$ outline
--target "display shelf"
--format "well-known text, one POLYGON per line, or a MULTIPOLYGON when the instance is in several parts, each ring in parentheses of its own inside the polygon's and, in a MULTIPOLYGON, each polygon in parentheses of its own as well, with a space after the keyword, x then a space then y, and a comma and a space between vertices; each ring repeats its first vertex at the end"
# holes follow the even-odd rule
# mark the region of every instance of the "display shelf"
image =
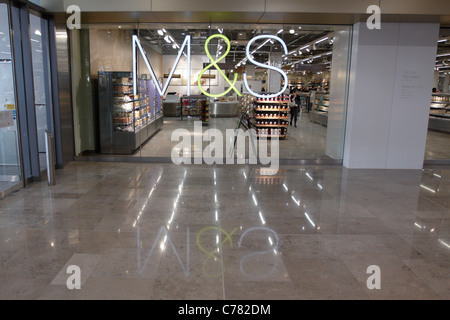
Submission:
POLYGON ((429 120, 429 130, 439 131, 441 132, 450 133, 450 94, 441 93, 437 93, 432 95, 430 107, 429 120))
POLYGON ((209 109, 209 100, 208 102, 208 106, 206 106, 207 100, 208 100, 206 96, 202 95, 195 96, 191 95, 192 96, 183 96, 182 101, 182 105, 180 114, 181 120, 185 119, 194 118, 198 118, 203 121, 203 115, 205 115, 205 123, 208 122, 209 124, 210 116, 210 110, 205 110, 207 108, 209 109))
POLYGON ((288 120, 291 118, 288 116, 282 117, 278 116, 266 117, 260 117, 258 116, 254 119, 261 120, 288 120))
POLYGON ((329 93, 327 92, 316 92, 315 94, 314 103, 312 109, 310 113, 310 120, 313 122, 321 125, 327 127, 328 123, 329 102, 330 100, 329 93))
POLYGON ((259 127, 264 128, 262 127, 273 128, 281 128, 279 127, 285 128, 289 127, 289 124, 288 123, 284 124, 263 124, 255 123, 254 127, 259 127))
POLYGON ((258 101, 255 103, 260 104, 271 104, 269 105, 278 104, 289 104, 289 100, 285 101, 258 101))
POLYGON ((253 105, 252 124, 256 129, 257 137, 272 138, 276 137, 283 139, 287 137, 287 129, 289 125, 287 121, 290 119, 289 112, 290 112, 289 103, 289 98, 286 94, 267 101, 264 99, 253 100, 253 105))
POLYGON ((432 95, 432 100, 431 98, 432 103, 444 103, 449 104, 450 102, 450 93, 435 93, 433 94, 432 95))
POLYGON ((315 108, 315 111, 324 112, 328 113, 328 108, 327 110, 328 106, 327 108, 323 108, 326 106, 319 106, 315 108))
POLYGON ((208 126, 210 121, 210 103, 209 99, 203 99, 201 103, 200 117, 203 126, 208 126))
POLYGON ((133 84, 133 76, 132 72, 99 72, 99 94, 100 152, 107 154, 131 154, 151 137, 155 132, 161 128, 163 124, 163 120, 155 116, 154 107, 152 103, 155 99, 160 98, 155 89, 156 88, 152 81, 147 79, 145 75, 137 80, 137 96, 134 95, 133 84))
POLYGON ((263 137, 268 138, 272 138, 276 137, 281 138, 285 138, 288 136, 286 135, 280 134, 282 135, 276 134, 257 134, 257 136, 258 138, 263 137))
POLYGON ((271 110, 267 109, 256 108, 255 111, 262 112, 288 112, 291 110, 288 108, 283 108, 269 109, 271 110))

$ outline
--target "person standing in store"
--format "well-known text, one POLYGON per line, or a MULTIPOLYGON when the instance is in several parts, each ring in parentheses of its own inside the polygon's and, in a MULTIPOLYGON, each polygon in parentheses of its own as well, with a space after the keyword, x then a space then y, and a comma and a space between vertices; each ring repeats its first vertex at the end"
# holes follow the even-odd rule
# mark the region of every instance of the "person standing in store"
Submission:
POLYGON ((293 121, 296 128, 297 126, 298 116, 300 108, 301 103, 300 92, 296 89, 295 88, 294 93, 291 97, 290 104, 291 117, 290 124, 292 127, 293 121))

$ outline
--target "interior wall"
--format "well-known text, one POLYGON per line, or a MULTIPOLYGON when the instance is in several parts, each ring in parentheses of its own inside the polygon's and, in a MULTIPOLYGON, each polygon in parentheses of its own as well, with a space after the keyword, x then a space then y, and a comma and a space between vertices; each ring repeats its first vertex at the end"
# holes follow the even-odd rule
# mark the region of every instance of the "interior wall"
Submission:
POLYGON ((132 71, 132 31, 128 30, 106 30, 90 29, 91 61, 91 76, 98 79, 98 71, 132 71))
POLYGON ((347 124, 344 158, 344 166, 348 168, 393 169, 422 169, 425 151, 433 77, 439 31, 439 24, 383 23, 382 30, 369 30, 363 22, 354 25, 347 124))
MULTIPOLYGON (((93 78, 98 78, 98 71, 114 71, 131 72, 133 68, 132 49, 132 40, 133 30, 106 30, 90 29, 91 59, 91 73, 93 78)), ((162 76, 163 63, 162 54, 160 50, 149 45, 143 40, 141 43, 150 61, 152 67, 155 73, 158 78, 162 76)), ((140 74, 149 74, 148 70, 139 53, 138 52, 139 62, 139 68, 140 74)))

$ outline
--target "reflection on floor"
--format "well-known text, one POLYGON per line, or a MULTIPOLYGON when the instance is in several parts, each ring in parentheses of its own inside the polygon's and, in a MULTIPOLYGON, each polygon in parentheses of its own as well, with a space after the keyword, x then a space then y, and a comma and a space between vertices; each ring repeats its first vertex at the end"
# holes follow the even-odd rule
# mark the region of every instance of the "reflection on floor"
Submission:
POLYGON ((428 133, 426 149, 425 160, 450 160, 450 134, 446 133, 429 130, 428 133))
POLYGON ((34 184, 0 201, 0 299, 316 299, 450 299, 450 169, 416 171, 400 170, 349 170, 338 167, 282 167, 275 177, 264 176, 259 167, 239 166, 179 166, 171 165, 76 162, 57 172, 58 186, 50 187, 44 182, 34 184), (82 271, 82 290, 68 290, 66 269, 70 265, 79 265, 82 271), (381 290, 369 290, 367 268, 372 265, 381 267, 381 290))
POLYGON ((39 154, 39 162, 40 170, 43 171, 47 169, 47 154, 44 152, 40 153, 39 154))
MULTIPOLYGON (((297 128, 293 127, 289 127, 289 138, 285 140, 280 140, 280 155, 281 159, 300 159, 304 160, 329 159, 325 154, 327 128, 310 122, 307 114, 302 117, 297 128)), ((187 129, 191 134, 193 144, 194 128, 194 119, 181 121, 177 118, 166 118, 163 128, 143 146, 142 151, 140 150, 133 156, 138 157, 165 157, 170 158, 172 150, 179 142, 171 142, 172 133, 177 129, 187 129)), ((203 127, 203 132, 209 129, 219 129, 225 138, 227 129, 235 130, 239 122, 237 118, 220 118, 218 119, 211 119, 211 124, 207 127, 203 127)), ((193 147, 192 150, 193 155, 204 150, 211 142, 203 142, 202 150, 198 150, 193 147)), ((227 151, 224 144, 224 153, 227 151)))
POLYGON ((16 165, 0 165, 0 194, 5 191, 15 186, 20 183, 20 167, 16 165))

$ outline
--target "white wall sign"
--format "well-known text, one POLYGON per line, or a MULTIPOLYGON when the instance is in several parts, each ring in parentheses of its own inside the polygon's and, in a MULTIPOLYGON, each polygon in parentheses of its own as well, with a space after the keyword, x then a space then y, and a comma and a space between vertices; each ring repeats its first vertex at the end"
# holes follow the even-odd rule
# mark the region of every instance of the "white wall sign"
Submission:
POLYGON ((14 126, 14 111, 10 110, 6 111, 0 111, 0 128, 5 128, 14 126))

